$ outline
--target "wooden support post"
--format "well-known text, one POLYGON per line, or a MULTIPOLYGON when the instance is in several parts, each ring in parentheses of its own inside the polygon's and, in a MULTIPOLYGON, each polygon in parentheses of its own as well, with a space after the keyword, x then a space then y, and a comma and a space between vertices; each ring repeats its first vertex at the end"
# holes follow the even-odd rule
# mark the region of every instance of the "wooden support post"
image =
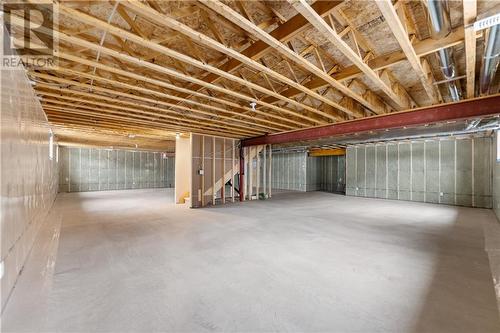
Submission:
POLYGON ((257 149, 256 146, 249 148, 249 156, 248 161, 249 159, 248 176, 248 180, 249 178, 248 185, 248 200, 252 200, 253 190, 253 157, 252 150, 256 150, 257 149))
POLYGON ((201 164, 201 169, 203 172, 201 176, 201 206, 204 207, 205 205, 205 197, 204 199, 205 193, 204 195, 205 191, 205 137, 203 136, 201 136, 202 141, 201 150, 201 157, 202 155, 201 164))
POLYGON ((216 175, 215 168, 216 165, 215 160, 215 137, 212 137, 212 204, 215 205, 216 203, 216 194, 215 185, 216 181, 215 179, 216 175))
POLYGON ((226 161, 225 158, 226 154, 225 153, 226 146, 225 142, 226 140, 224 137, 223 139, 222 160, 222 182, 221 193, 222 203, 225 204, 225 182, 226 184, 225 175, 225 165, 226 161))
POLYGON ((272 145, 269 145, 269 198, 273 197, 272 196, 272 160, 272 145))
POLYGON ((257 199, 259 199, 260 187, 260 151, 262 146, 257 146, 256 149, 256 193, 257 199))
POLYGON ((241 144, 239 152, 239 165, 240 169, 239 180, 239 198, 240 202, 244 201, 244 197, 245 193, 244 188, 245 165, 245 156, 244 151, 248 148, 244 148, 241 144))
POLYGON ((235 141, 236 140, 232 139, 232 151, 231 170, 232 170, 231 177, 231 199, 233 203, 235 200, 235 177, 234 177, 236 172, 235 171, 235 141))
POLYGON ((252 147, 248 147, 245 151, 245 200, 250 200, 250 188, 249 190, 250 182, 250 177, 251 173, 250 169, 251 157, 251 151, 252 147))
POLYGON ((265 197, 267 193, 267 153, 267 145, 264 145, 263 150, 263 190, 265 197))

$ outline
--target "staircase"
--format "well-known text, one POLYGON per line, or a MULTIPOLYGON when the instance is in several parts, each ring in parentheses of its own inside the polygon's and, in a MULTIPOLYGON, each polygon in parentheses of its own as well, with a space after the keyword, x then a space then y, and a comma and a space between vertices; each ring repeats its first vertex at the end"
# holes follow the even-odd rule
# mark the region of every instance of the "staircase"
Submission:
MULTIPOLYGON (((218 179, 215 183, 215 190, 212 192, 212 187, 209 187, 209 188, 205 190, 204 195, 207 196, 212 195, 212 193, 217 193, 222 187, 238 173, 239 173, 239 158, 238 160, 233 166, 233 168, 225 173, 223 179, 222 177, 218 179)), ((259 146, 254 152, 253 149, 247 158, 251 161, 263 150, 263 146, 259 146)))

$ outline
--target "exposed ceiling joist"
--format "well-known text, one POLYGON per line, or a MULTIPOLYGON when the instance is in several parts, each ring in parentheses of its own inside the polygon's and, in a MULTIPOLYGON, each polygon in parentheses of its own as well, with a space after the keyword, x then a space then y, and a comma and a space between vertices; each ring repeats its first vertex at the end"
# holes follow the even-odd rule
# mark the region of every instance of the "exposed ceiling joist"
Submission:
POLYGON ((301 67, 328 82, 331 86, 347 96, 352 98, 371 110, 377 112, 377 106, 372 105, 364 98, 336 80, 310 62, 293 51, 284 44, 272 36, 249 21, 232 9, 219 1, 207 0, 199 0, 208 7, 223 14, 235 24, 239 26, 258 38, 275 49, 275 50, 301 67))
POLYGON ((474 30, 473 23, 475 22, 477 14, 477 4, 476 0, 463 0, 464 25, 465 43, 466 74, 467 79, 467 88, 466 90, 467 98, 473 98, 475 94, 475 78, 476 56, 476 31, 474 30))
MULTIPOLYGON (((351 115, 356 116, 352 111, 344 107, 335 101, 320 95, 316 92, 305 87, 299 83, 290 79, 283 75, 234 50, 187 26, 167 16, 157 12, 153 9, 143 5, 136 1, 125 1, 123 4, 145 18, 160 26, 167 27, 183 34, 197 42, 203 45, 228 55, 246 65, 256 70, 271 76, 277 80, 297 89, 320 101, 351 115)), ((332 120, 337 120, 342 119, 337 116, 322 112, 321 115, 332 120)))
MULTIPOLYGON (((179 61, 216 74, 227 79, 260 92, 280 99, 285 102, 318 115, 325 116, 321 112, 314 108, 278 94, 268 89, 221 70, 217 68, 161 45, 100 20, 84 13, 65 6, 61 4, 59 6, 59 12, 83 23, 87 24, 91 24, 112 34, 125 37, 129 40, 139 45, 161 53, 179 61)), ((211 89, 235 96, 248 102, 256 102, 262 105, 260 101, 243 94, 211 84, 205 82, 174 70, 141 60, 131 56, 125 55, 100 45, 96 45, 75 37, 68 36, 59 32, 58 37, 62 40, 78 45, 87 47, 101 53, 109 55, 122 60, 137 63, 138 59, 141 65, 188 82, 197 83, 211 89)), ((313 118, 294 112, 296 116, 312 121, 318 124, 325 123, 325 121, 313 118)), ((267 106, 273 108, 277 108, 276 106, 269 104, 262 106, 267 106)))
POLYGON ((408 36, 408 33, 400 19, 393 5, 391 0, 378 0, 376 3, 402 49, 415 73, 419 78, 422 85, 433 104, 439 103, 439 95, 436 87, 432 84, 433 80, 431 76, 425 71, 421 61, 414 48, 408 36))
MULTIPOLYGON (((171 114, 178 118, 178 113, 169 109, 161 108, 157 108, 156 105, 162 105, 168 107, 174 107, 183 111, 192 112, 193 114, 186 115, 189 117, 211 122, 224 123, 218 120, 198 116, 197 114, 202 114, 210 117, 214 117, 228 120, 225 123, 237 128, 239 127, 248 128, 248 125, 256 124, 250 121, 236 119, 222 115, 209 112, 199 109, 195 109, 163 101, 158 99, 154 99, 111 89, 98 86, 93 86, 94 91, 106 93, 111 95, 123 97, 132 100, 154 104, 156 106, 152 109, 170 114, 171 114), (231 122, 241 123, 241 125, 231 124, 231 122)), ((34 72, 30 75, 37 78, 59 82, 63 85, 84 88, 88 90, 89 86, 88 84, 44 74, 34 72)), ((98 77, 81 72, 67 70, 66 72, 80 73, 81 77, 91 77, 91 79, 100 80, 110 83, 116 83, 115 81, 98 77)), ((265 133, 271 129, 277 131, 283 129, 263 126, 265 133)), ((84 96, 91 97, 100 95, 85 93, 84 96)), ((120 85, 126 87, 131 86, 133 89, 133 86, 124 83, 120 85)), ((147 108, 152 106, 147 105, 143 106, 139 105, 147 108)), ((148 92, 152 90, 142 88, 148 92)), ((81 94, 84 92, 77 91, 75 92, 81 94)), ((117 98, 116 102, 121 102, 117 98)))
MULTIPOLYGON (((291 0, 287 2, 251 2, 239 3, 211 0, 168 2, 131 0, 77 2, 59 1, 59 23, 57 27, 42 26, 39 33, 59 39, 58 48, 53 52, 59 66, 28 67, 29 76, 39 84, 34 86, 51 121, 75 133, 78 127, 87 134, 89 125, 106 134, 124 135, 128 131, 145 132, 152 136, 172 137, 172 133, 195 131, 199 133, 245 138, 257 135, 273 136, 279 133, 367 117, 434 102, 431 88, 441 102, 439 86, 432 78, 440 71, 434 58, 423 58, 441 49, 454 47, 457 68, 466 72, 456 78, 456 84, 467 82, 467 97, 474 96, 476 57, 481 57, 483 50, 474 46, 483 33, 473 31, 472 24, 477 16, 484 17, 493 12, 495 6, 476 0, 466 0, 449 8, 455 31, 438 40, 420 39, 427 34, 427 22, 420 12, 422 8, 403 1, 329 1, 291 0), (384 7, 391 12, 381 15, 377 7, 384 7), (250 107, 250 102, 257 102, 257 109, 250 107), (410 67, 416 75, 406 75, 410 67)), ((22 33, 26 22, 14 13, 12 34, 17 45, 26 38, 34 47, 48 38, 35 39, 22 33)), ((37 24, 38 17, 30 16, 31 24, 37 24)))
POLYGON ((406 109, 411 107, 410 101, 406 95, 402 95, 392 89, 391 82, 386 82, 374 71, 366 63, 359 54, 348 45, 327 22, 320 17, 305 0, 296 1, 289 0, 294 6, 297 11, 298 11, 311 22, 312 25, 354 64, 365 74, 367 78, 382 90, 389 98, 398 110, 406 109))

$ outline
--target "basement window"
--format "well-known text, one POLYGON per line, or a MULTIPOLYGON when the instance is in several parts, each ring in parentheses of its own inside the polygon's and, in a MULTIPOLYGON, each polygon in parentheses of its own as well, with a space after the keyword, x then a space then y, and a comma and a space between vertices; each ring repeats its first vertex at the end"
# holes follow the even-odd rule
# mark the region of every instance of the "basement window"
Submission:
POLYGON ((51 130, 49 133, 49 159, 52 160, 53 160, 54 156, 54 136, 51 130))

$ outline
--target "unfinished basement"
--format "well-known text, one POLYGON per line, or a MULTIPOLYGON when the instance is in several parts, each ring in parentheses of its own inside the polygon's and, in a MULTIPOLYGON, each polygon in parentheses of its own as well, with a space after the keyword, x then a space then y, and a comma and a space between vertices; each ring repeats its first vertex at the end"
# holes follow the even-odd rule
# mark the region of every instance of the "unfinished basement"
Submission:
POLYGON ((500 71, 500 1, 494 0, 89 0, 3 0, 0 5, 1 55, 0 187, 1 191, 0 332, 451 332, 500 333, 500 71))

